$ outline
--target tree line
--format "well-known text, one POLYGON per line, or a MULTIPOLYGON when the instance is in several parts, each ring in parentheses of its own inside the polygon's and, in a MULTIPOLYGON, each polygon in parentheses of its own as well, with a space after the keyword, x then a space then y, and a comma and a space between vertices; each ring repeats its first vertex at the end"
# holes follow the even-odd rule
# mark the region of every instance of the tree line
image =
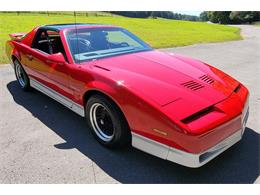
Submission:
POLYGON ((213 23, 226 24, 240 24, 251 23, 260 21, 260 11, 205 11, 201 12, 200 17, 196 16, 184 14, 176 13, 169 11, 120 11, 98 12, 75 12, 77 11, 71 12, 56 12, 44 11, 38 12, 20 11, 15 12, 2 12, 5 13, 17 13, 17 15, 29 13, 35 13, 51 15, 63 14, 68 15, 72 15, 76 16, 80 15, 88 17, 89 16, 107 16, 115 14, 127 17, 140 18, 162 18, 178 20, 197 21, 209 21, 213 23))
POLYGON ((260 12, 258 11, 205 11, 201 13, 199 17, 197 16, 182 14, 176 13, 169 11, 113 11, 109 13, 111 13, 128 17, 141 18, 158 18, 158 17, 162 18, 179 20, 198 21, 209 21, 213 23, 228 24, 235 24, 250 23, 258 21, 260 21, 260 12))
POLYGON ((162 18, 180 20, 197 21, 198 21, 201 19, 197 16, 189 15, 176 13, 169 11, 112 11, 109 13, 111 13, 127 17, 140 18, 162 18))
POLYGON ((237 24, 252 23, 258 21, 260 21, 260 12, 254 11, 205 11, 200 14, 200 19, 203 21, 209 21, 214 23, 225 24, 237 24))
POLYGON ((258 11, 205 11, 200 14, 200 20, 203 21, 209 21, 213 23, 228 24, 237 24, 252 23, 258 21, 260 21, 260 12, 258 11))

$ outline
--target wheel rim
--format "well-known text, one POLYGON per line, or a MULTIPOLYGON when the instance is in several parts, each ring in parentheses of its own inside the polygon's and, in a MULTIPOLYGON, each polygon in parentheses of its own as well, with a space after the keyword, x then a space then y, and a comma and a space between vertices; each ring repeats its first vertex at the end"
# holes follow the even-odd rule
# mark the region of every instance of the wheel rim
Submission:
POLYGON ((16 62, 15 64, 16 66, 15 65, 16 69, 16 73, 17 79, 20 85, 23 87, 25 86, 25 75, 23 70, 22 69, 21 65, 20 64, 16 62))
POLYGON ((95 103, 91 106, 90 111, 90 121, 93 128, 97 136, 104 141, 107 142, 113 139, 114 135, 114 126, 112 120, 111 115, 108 111, 102 104, 98 103, 95 103))

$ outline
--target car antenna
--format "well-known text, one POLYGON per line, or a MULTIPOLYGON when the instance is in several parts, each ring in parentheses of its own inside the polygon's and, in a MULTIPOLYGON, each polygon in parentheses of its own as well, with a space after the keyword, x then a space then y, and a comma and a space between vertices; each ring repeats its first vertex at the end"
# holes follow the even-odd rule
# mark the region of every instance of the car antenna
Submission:
POLYGON ((76 11, 74 11, 74 22, 75 26, 76 36, 77 42, 76 40, 77 46, 76 44, 77 48, 77 52, 78 58, 77 63, 81 64, 80 63, 80 59, 79 50, 79 45, 78 40, 79 42, 78 36, 78 32, 76 22, 76 11))

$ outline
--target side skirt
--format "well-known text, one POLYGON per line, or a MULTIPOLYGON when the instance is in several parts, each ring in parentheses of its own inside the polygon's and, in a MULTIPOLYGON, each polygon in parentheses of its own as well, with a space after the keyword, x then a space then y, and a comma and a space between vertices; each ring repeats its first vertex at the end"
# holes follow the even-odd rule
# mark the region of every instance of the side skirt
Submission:
POLYGON ((50 88, 36 80, 30 77, 30 83, 31 87, 32 87, 48 96, 65 106, 73 111, 79 115, 83 117, 85 116, 84 108, 83 106, 78 104, 66 97, 62 95, 56 91, 50 88))

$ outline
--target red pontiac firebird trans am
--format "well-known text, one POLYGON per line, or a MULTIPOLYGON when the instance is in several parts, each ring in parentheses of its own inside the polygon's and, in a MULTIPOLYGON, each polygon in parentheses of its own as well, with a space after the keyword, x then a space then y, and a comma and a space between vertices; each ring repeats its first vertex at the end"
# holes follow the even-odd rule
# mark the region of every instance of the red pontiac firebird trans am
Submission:
POLYGON ((179 55, 166 53, 152 49, 150 46, 128 31, 122 28, 108 25, 90 24, 53 24, 36 27, 31 32, 10 34, 11 39, 6 42, 6 52, 13 67, 19 85, 25 91, 34 88, 54 99, 86 119, 93 135, 103 145, 109 147, 120 147, 129 145, 156 156, 189 167, 200 167, 242 139, 248 115, 248 101, 249 93, 245 86, 225 73, 203 62, 179 55))

